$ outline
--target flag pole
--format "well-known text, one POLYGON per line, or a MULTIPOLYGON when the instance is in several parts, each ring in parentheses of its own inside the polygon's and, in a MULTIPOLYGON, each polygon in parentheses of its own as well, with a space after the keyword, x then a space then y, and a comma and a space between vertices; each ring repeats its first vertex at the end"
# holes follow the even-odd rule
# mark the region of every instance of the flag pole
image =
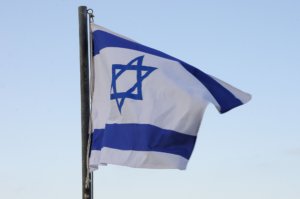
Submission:
POLYGON ((88 172, 87 163, 88 142, 89 132, 89 128, 90 106, 89 81, 89 63, 88 42, 89 44, 88 37, 88 29, 87 18, 88 12, 86 6, 78 6, 79 28, 79 38, 80 60, 80 77, 81 99, 81 126, 82 156, 82 199, 93 199, 93 194, 92 190, 93 186, 93 178, 92 174, 88 172), (86 183, 87 175, 89 180, 87 185, 86 183))

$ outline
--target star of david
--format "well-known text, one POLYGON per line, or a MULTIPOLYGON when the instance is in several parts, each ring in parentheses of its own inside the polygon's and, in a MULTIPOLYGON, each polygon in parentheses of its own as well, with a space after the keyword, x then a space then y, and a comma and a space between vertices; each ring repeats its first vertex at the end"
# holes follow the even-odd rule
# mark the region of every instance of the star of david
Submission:
POLYGON ((158 68, 142 65, 143 60, 145 56, 139 56, 130 61, 127 65, 117 64, 113 64, 112 67, 112 75, 111 94, 110 99, 116 101, 118 108, 118 109, 121 114, 122 107, 124 103, 126 98, 137 100, 143 100, 142 91, 142 81, 147 77, 155 70, 158 68), (136 73, 136 83, 126 91, 124 92, 118 92, 117 86, 117 82, 118 78, 122 75, 126 75, 125 71, 135 71, 136 73))

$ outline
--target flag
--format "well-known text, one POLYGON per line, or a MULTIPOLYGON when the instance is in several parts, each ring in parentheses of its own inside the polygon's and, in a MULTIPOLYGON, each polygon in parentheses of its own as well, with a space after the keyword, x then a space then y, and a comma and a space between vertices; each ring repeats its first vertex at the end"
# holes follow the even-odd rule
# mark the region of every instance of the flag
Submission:
POLYGON ((251 96, 212 76, 182 61, 167 54, 136 42, 128 38, 113 32, 95 24, 91 24, 93 45, 94 85, 92 96, 92 135, 91 150, 89 162, 91 171, 97 169, 99 165, 112 164, 140 168, 173 169, 185 170, 192 153, 201 121, 205 110, 208 104, 212 103, 220 113, 224 113, 249 101, 251 96))

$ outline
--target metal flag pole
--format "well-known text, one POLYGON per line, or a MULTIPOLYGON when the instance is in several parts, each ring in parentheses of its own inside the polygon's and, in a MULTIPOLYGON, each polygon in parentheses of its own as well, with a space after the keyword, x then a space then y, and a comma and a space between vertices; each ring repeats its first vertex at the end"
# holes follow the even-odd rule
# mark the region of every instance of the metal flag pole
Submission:
POLYGON ((80 76, 81 98, 81 128, 82 150, 82 199, 93 199, 93 194, 92 190, 93 186, 93 178, 92 173, 88 173, 87 162, 88 145, 89 133, 89 128, 90 106, 89 80, 89 62, 88 43, 89 45, 88 36, 88 29, 87 18, 88 12, 86 6, 78 6, 79 28, 79 37, 80 59, 80 76), (86 183, 86 179, 89 181, 86 183))

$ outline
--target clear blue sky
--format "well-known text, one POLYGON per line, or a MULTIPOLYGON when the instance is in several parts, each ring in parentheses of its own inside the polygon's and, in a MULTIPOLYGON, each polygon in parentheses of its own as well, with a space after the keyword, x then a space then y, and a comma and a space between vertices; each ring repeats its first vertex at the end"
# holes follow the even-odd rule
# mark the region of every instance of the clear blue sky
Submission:
POLYGON ((78 31, 77 6, 86 5, 94 10, 96 23, 132 38, 146 45, 156 48, 181 59, 252 94, 253 99, 247 104, 221 116, 213 106, 209 106, 204 117, 195 149, 186 171, 133 169, 124 167, 112 166, 102 168, 95 173, 95 199, 105 199, 125 198, 138 199, 168 198, 177 199, 187 198, 192 199, 300 199, 300 128, 299 124, 300 100, 300 35, 300 0, 282 0, 224 1, 220 0, 204 1, 155 0, 147 1, 130 0, 88 1, 65 0, 41 1, 21 1, 12 0, 1 2, 0 23, 0 155, 0 186, 1 198, 28 199, 81 198, 80 109, 78 31))

